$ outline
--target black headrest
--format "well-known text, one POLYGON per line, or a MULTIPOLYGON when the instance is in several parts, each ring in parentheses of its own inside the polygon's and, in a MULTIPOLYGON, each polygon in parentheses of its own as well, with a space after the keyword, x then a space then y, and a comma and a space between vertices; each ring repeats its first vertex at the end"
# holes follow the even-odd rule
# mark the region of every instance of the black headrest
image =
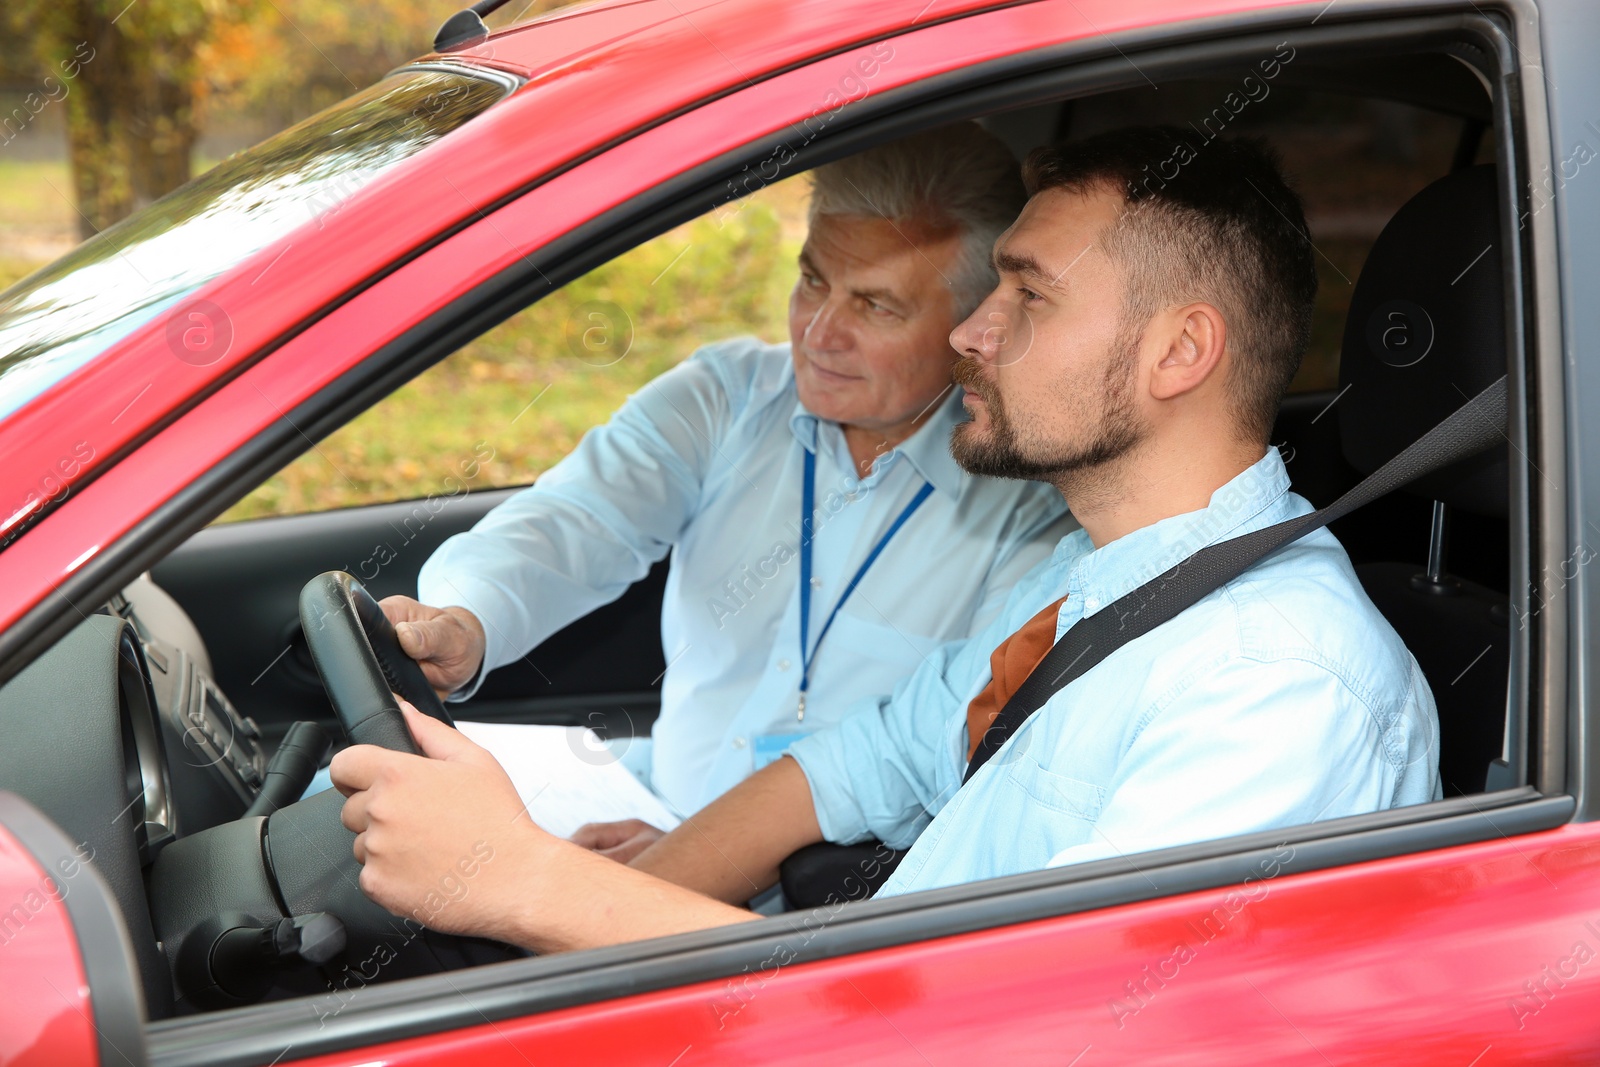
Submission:
MULTIPOLYGON (((1336 404, 1345 458, 1364 474, 1373 471, 1506 372, 1506 334, 1495 170, 1486 164, 1456 172, 1424 188, 1394 215, 1375 243, 1356 283, 1346 323, 1340 367, 1341 394, 1336 404)), ((1507 452, 1501 446, 1408 485, 1408 491, 1476 513, 1506 516, 1508 503, 1507 452)))

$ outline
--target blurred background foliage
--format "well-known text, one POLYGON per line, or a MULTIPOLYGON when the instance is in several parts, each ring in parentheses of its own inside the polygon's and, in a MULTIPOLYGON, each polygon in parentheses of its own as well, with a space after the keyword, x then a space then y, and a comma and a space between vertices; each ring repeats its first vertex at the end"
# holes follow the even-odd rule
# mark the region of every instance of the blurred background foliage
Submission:
POLYGON ((138 0, 130 5, 124 0, 10 0, 5 7, 8 37, 28 42, 28 49, 8 57, 37 88, 9 118, 29 121, 44 107, 58 104, 66 129, 79 237, 86 237, 189 180, 205 85, 201 54, 208 39, 230 22, 250 17, 255 0, 138 0))
MULTIPOLYGON (((0 92, 7 95, 0 116, 0 141, 8 145, 47 110, 55 111, 43 125, 65 127, 79 238, 87 237, 182 184, 192 175, 203 130, 217 133, 210 147, 240 148, 342 99, 415 56, 427 52, 437 26, 460 5, 450 2, 405 3, 400 0, 7 0, 0 12, 0 92)), ((497 12, 492 25, 533 17, 562 5, 566 0, 535 0, 497 12)))
POLYGON ((324 440, 225 514, 223 521, 486 488, 528 483, 572 449, 586 430, 605 421, 628 395, 703 344, 743 333, 772 341, 786 339, 787 297, 802 236, 804 185, 792 180, 766 189, 734 211, 703 217, 636 248, 564 287, 471 342, 324 440), (463 463, 493 452, 470 481, 461 479, 463 463))

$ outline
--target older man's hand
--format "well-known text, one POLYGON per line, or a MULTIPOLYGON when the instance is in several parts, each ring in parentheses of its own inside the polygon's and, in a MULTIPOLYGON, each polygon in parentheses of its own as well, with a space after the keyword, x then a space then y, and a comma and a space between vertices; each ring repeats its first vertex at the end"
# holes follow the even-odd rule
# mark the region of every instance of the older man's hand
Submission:
POLYGON ((573 843, 620 863, 626 864, 656 841, 665 836, 665 832, 639 819, 626 819, 621 821, 584 824, 570 838, 573 843))
POLYGON ((483 659, 486 647, 485 631, 481 623, 471 612, 459 607, 438 608, 425 605, 409 597, 396 595, 382 599, 379 606, 394 627, 402 650, 419 663, 426 678, 442 698, 471 680, 483 659))
POLYGON ((358 883, 369 897, 395 914, 411 917, 438 931, 512 940, 515 904, 529 889, 528 866, 544 847, 561 843, 529 820, 515 788, 493 756, 452 728, 421 714, 405 701, 400 704, 423 757, 367 745, 352 746, 336 755, 329 769, 334 784, 347 798, 340 821, 355 834, 354 854, 363 867, 358 883))

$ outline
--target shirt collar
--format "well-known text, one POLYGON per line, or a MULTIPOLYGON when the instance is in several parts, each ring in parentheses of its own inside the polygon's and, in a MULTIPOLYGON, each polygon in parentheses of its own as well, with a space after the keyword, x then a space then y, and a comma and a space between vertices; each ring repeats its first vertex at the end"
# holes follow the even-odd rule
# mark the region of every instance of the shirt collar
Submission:
MULTIPOLYGON (((952 497, 959 496, 966 475, 950 454, 949 443, 952 428, 965 418, 965 410, 961 402, 962 390, 952 387, 935 404, 925 421, 911 436, 878 461, 877 471, 885 470, 894 455, 904 456, 918 473, 938 491, 952 497)), ((804 449, 815 452, 818 447, 819 426, 826 421, 811 413, 797 399, 790 421, 790 430, 804 449)), ((828 421, 828 425, 843 434, 839 424, 828 421)), ((865 481, 869 483, 873 480, 870 474, 865 481)))
POLYGON ((1068 598, 1082 596, 1083 613, 1090 614, 1166 571, 1203 547, 1264 527, 1298 514, 1297 499, 1289 493, 1289 479, 1278 449, 1269 447, 1261 459, 1216 490, 1204 509, 1166 518, 1122 537, 1093 551, 1086 532, 1079 530, 1068 536, 1055 550, 1059 560, 1076 553, 1082 554, 1069 572, 1068 598))

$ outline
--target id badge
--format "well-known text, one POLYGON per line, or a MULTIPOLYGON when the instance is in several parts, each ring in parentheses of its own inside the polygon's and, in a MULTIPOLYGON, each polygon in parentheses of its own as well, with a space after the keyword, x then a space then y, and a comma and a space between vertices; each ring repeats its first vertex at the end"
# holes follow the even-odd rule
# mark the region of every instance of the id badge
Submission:
POLYGON ((754 770, 759 770, 781 757, 791 745, 802 738, 809 736, 812 731, 762 734, 755 737, 753 747, 754 770))

